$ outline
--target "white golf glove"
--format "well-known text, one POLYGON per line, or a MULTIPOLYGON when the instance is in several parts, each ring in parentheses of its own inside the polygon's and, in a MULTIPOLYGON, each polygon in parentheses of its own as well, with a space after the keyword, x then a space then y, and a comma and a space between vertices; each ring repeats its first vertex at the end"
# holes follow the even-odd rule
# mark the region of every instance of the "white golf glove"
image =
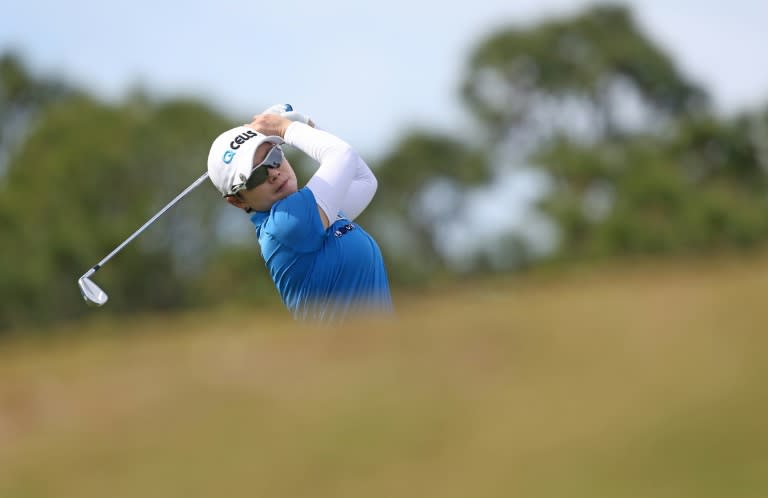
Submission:
POLYGON ((276 114, 292 121, 297 121, 306 124, 312 124, 311 119, 307 116, 294 110, 290 104, 275 104, 263 111, 263 114, 276 114))

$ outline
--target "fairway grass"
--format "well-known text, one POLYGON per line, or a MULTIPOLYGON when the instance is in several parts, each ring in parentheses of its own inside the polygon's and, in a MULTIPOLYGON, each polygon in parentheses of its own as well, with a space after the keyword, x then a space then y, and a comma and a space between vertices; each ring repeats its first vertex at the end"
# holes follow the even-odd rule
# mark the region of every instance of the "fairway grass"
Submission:
POLYGON ((499 278, 417 295, 397 295, 398 318, 387 321, 366 320, 335 328, 299 326, 286 319, 282 311, 221 310, 113 321, 98 318, 58 330, 53 339, 0 342, 0 498, 117 498, 276 497, 349 498, 408 497, 608 497, 768 497, 768 258, 680 264, 643 264, 520 278, 499 278))

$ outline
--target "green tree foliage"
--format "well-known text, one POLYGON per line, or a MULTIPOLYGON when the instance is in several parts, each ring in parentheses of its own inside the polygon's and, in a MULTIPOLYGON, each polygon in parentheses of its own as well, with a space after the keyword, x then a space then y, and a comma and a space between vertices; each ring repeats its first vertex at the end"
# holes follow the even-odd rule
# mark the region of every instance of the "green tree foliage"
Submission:
POLYGON ((679 116, 706 107, 707 99, 703 90, 686 80, 667 55, 644 35, 625 6, 596 6, 572 17, 549 20, 528 28, 505 28, 481 42, 471 55, 462 91, 465 103, 495 137, 502 138, 511 132, 529 131, 533 128, 572 124, 567 118, 568 113, 581 113, 590 130, 599 137, 614 136, 623 130, 618 106, 630 96, 637 96, 653 117, 654 124, 660 119, 679 116))
POLYGON ((38 78, 31 75, 18 56, 12 53, 0 54, 0 176, 3 172, 12 148, 22 140, 37 113, 47 105, 75 92, 63 83, 53 79, 38 78))
POLYGON ((765 175, 754 154, 749 154, 753 147, 737 136, 736 125, 727 125, 707 120, 686 123, 676 135, 664 140, 651 136, 636 136, 622 142, 608 142, 587 146, 563 138, 550 144, 539 152, 535 160, 555 177, 555 191, 541 204, 559 222, 562 238, 560 254, 569 257, 598 257, 644 253, 667 253, 709 250, 727 247, 751 247, 768 237, 768 204, 765 175))
POLYGON ((2 105, 0 109, 0 117, 5 125, 17 115, 30 110, 39 108, 65 94, 70 92, 64 84, 58 81, 38 78, 31 75, 18 56, 12 53, 0 54, 0 101, 2 105))
MULTIPOLYGON (((211 140, 230 123, 198 102, 181 100, 154 103, 137 97, 121 105, 107 105, 86 97, 74 97, 48 108, 11 161, 0 191, 0 233, 3 256, 0 266, 0 327, 32 319, 43 321, 77 316, 86 311, 76 285, 77 278, 132 233, 163 205, 205 171, 205 160, 211 140)), ((170 211, 116 257, 117 261, 98 273, 96 279, 111 293, 110 311, 168 309, 191 304, 211 293, 204 291, 200 274, 221 248, 215 232, 220 209, 227 207, 206 183, 170 211)), ((209 268, 227 274, 226 264, 216 263, 209 268)), ((240 274, 249 275, 249 268, 244 268, 240 274)))
POLYGON ((394 279, 399 282, 410 282, 419 281, 436 272, 442 272, 448 269, 438 237, 439 230, 460 212, 463 207, 465 192, 469 187, 487 183, 491 178, 492 170, 488 157, 481 149, 472 147, 453 137, 420 131, 416 131, 407 135, 391 153, 376 163, 376 175, 379 182, 378 192, 367 217, 374 225, 380 234, 387 234, 382 240, 385 256, 391 267, 394 279))
POLYGON ((768 143, 764 133, 758 138, 754 131, 765 130, 765 118, 720 119, 710 112, 706 91, 683 75, 668 55, 640 30, 627 8, 603 4, 569 17, 549 20, 527 28, 506 27, 480 43, 471 56, 462 92, 465 102, 489 134, 489 146, 501 151, 506 143, 526 144, 518 158, 550 174, 553 187, 541 202, 541 208, 555 220, 560 230, 559 257, 597 257, 630 253, 663 253, 737 246, 752 246, 767 238, 765 161, 760 162, 760 143, 768 143))

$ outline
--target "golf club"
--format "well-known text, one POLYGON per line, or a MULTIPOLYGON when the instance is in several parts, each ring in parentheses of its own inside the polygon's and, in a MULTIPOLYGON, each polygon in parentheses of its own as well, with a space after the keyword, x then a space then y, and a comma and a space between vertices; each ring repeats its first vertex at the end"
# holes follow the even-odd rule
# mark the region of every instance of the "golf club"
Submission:
POLYGON ((89 278, 122 249, 182 198, 202 183, 208 176, 208 172, 206 172, 172 200, 156 214, 99 262, 79 278, 78 283, 81 293, 85 301, 89 304, 97 306, 102 306, 108 301, 108 295, 89 278))

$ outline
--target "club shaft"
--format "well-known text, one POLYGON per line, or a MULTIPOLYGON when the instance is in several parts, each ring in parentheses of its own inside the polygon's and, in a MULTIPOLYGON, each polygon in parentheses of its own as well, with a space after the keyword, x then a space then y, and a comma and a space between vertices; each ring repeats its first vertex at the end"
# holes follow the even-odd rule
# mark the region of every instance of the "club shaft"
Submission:
POLYGON ((85 274, 89 276, 97 270, 134 239, 139 235, 148 227, 181 199, 198 186, 209 176, 207 170, 201 177, 196 180, 189 186, 179 194, 158 212, 111 252, 85 274))

